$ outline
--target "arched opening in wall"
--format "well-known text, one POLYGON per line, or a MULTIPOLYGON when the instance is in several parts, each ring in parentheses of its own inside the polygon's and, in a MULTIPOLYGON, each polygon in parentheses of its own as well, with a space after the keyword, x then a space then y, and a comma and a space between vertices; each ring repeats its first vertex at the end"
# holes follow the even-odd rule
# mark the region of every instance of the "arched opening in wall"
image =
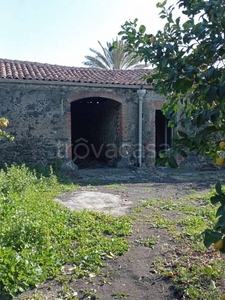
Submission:
POLYGON ((155 134, 155 143, 156 157, 159 157, 159 154, 170 148, 171 144, 172 135, 172 131, 170 127, 168 127, 168 120, 163 114, 161 110, 156 110, 155 115, 155 134))
POLYGON ((79 168, 90 168, 105 167, 109 161, 117 157, 119 146, 120 148, 121 136, 121 103, 110 99, 98 97, 91 97, 77 100, 71 103, 71 118, 72 158, 75 164, 77 164, 79 168))

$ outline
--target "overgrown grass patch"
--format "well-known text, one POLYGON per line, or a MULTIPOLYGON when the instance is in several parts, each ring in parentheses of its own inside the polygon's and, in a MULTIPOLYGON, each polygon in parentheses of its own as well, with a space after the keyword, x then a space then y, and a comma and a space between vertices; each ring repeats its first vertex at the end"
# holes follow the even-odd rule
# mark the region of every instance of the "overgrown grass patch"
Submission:
POLYGON ((130 233, 130 223, 128 217, 116 217, 88 211, 72 212, 54 201, 53 197, 65 191, 77 188, 73 185, 66 185, 59 183, 56 176, 50 171, 48 177, 37 175, 35 171, 30 171, 25 165, 19 166, 12 166, 0 171, 0 266, 0 294, 10 298, 55 276, 60 273, 64 264, 72 264, 75 278, 87 275, 92 272, 98 273, 106 258, 112 255, 116 256, 121 255, 128 250, 128 243, 125 237, 130 233))
MULTIPOLYGON (((168 227, 168 232, 174 240, 174 245, 169 245, 165 250, 167 254, 165 259, 158 257, 152 265, 153 272, 157 272, 164 276, 165 279, 171 278, 174 282, 174 286, 182 299, 209 299, 207 300, 219 299, 224 292, 225 268, 225 263, 223 255, 212 248, 206 249, 203 243, 203 238, 201 234, 208 226, 212 228, 215 221, 215 214, 217 208, 212 205, 209 200, 212 193, 198 194, 196 192, 186 197, 178 199, 170 199, 166 205, 161 205, 161 210, 167 213, 169 209, 176 213, 184 213, 178 219, 173 221, 178 230, 172 232, 168 227)), ((153 205, 159 207, 159 202, 150 200, 146 203, 144 203, 144 207, 149 208, 153 205)))

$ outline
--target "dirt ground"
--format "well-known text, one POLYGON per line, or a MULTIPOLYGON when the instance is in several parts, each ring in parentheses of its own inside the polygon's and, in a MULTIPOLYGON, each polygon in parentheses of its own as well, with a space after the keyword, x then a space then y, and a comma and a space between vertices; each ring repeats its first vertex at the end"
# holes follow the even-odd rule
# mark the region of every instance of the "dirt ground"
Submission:
MULTIPOLYGON (((202 171, 192 170, 173 170, 164 168, 160 168, 156 170, 148 170, 144 168, 137 170, 121 170, 104 168, 106 169, 84 169, 75 174, 71 174, 71 178, 80 185, 79 191, 94 191, 111 193, 115 195, 120 195, 124 200, 132 203, 127 213, 129 215, 136 215, 137 217, 134 222, 131 236, 128 237, 130 248, 126 254, 120 257, 112 257, 106 262, 101 274, 92 278, 84 278, 73 281, 69 281, 68 292, 62 290, 62 283, 51 281, 40 286, 36 289, 23 294, 18 299, 95 299, 107 300, 114 299, 151 300, 182 299, 182 296, 175 292, 173 280, 170 278, 161 276, 154 270, 153 263, 157 257, 166 258, 168 253, 172 251, 175 243, 168 233, 166 228, 159 228, 149 225, 149 222, 144 222, 144 215, 149 214, 149 210, 143 210, 137 214, 138 204, 147 199, 167 199, 171 197, 175 200, 194 191, 199 192, 205 192, 215 183, 218 177, 224 178, 224 172, 221 170, 206 170, 202 171), (154 245, 147 247, 140 242, 149 237, 151 235, 157 236, 158 242, 154 245), (38 298, 37 295, 42 295, 44 298, 38 298), (36 298, 32 297, 36 294, 36 298)), ((172 210, 169 214, 171 219, 178 217, 172 210)))

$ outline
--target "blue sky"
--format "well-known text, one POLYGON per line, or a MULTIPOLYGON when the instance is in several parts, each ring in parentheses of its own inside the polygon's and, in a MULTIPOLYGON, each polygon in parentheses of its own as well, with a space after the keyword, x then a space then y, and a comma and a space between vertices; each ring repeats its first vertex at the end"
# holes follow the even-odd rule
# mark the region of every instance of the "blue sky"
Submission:
POLYGON ((62 65, 82 67, 85 55, 90 55, 89 47, 100 51, 98 40, 105 46, 107 41, 112 41, 117 35, 125 21, 131 19, 138 18, 140 25, 145 24, 149 32, 154 33, 163 26, 163 21, 157 16, 160 10, 156 8, 156 4, 159 0, 95 0, 0 0, 0 58, 23 60, 62 65))

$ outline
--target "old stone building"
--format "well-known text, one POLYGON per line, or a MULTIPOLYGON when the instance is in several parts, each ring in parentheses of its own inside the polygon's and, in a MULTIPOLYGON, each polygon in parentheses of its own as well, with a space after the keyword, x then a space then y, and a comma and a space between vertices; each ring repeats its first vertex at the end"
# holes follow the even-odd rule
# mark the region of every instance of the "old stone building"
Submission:
POLYGON ((165 100, 146 84, 142 77, 148 70, 107 70, 69 67, 31 62, 0 59, 0 98, 1 108, 0 115, 9 119, 9 126, 6 130, 16 137, 13 142, 2 141, 0 145, 0 162, 31 162, 35 163, 50 162, 57 158, 64 160, 72 160, 76 164, 81 166, 94 161, 100 162, 104 165, 113 161, 118 162, 122 158, 132 163, 154 165, 157 154, 170 144, 171 134, 166 121, 160 110, 165 100), (145 89, 146 93, 136 93, 141 89, 145 89))

